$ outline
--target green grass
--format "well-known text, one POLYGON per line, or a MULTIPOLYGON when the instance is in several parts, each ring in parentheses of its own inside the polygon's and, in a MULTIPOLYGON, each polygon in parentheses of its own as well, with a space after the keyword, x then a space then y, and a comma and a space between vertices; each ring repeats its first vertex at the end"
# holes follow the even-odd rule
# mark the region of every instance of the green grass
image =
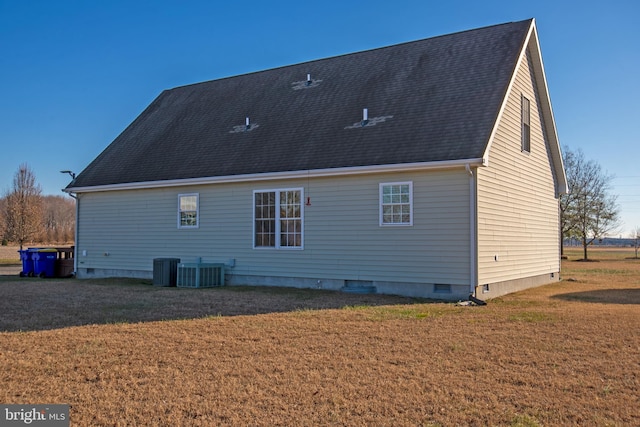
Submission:
POLYGON ((394 319, 423 319, 434 318, 449 314, 454 314, 462 312, 462 308, 456 307, 452 304, 440 303, 433 303, 429 304, 418 304, 411 306, 376 306, 362 305, 346 306, 342 308, 346 310, 362 311, 369 320, 375 320, 380 321, 394 319))
MULTIPOLYGON (((596 269, 583 270, 582 272, 589 272, 589 274, 605 275, 610 276, 629 276, 637 274, 633 271, 617 269, 606 269, 604 268, 600 269, 596 268, 596 269)), ((578 271, 577 269, 573 271, 578 271)))
POLYGON ((545 313, 535 312, 530 312, 525 311, 509 315, 508 318, 511 321, 525 322, 530 323, 546 322, 555 321, 554 317, 550 315, 545 313))
POLYGON ((517 415, 512 421, 510 425, 512 427, 537 427, 541 426, 536 419, 527 415, 517 415))
MULTIPOLYGON (((603 259, 611 260, 633 258, 635 255, 635 251, 633 247, 619 248, 607 248, 605 249, 597 247, 589 247, 587 254, 589 260, 605 260, 603 259)), ((570 261, 582 260, 584 255, 582 248, 570 247, 564 247, 564 255, 567 256, 570 261)))
POLYGON ((549 306, 549 303, 545 301, 528 300, 524 299, 520 300, 516 299, 512 299, 501 297, 490 299, 489 304, 507 307, 527 308, 532 307, 549 306))

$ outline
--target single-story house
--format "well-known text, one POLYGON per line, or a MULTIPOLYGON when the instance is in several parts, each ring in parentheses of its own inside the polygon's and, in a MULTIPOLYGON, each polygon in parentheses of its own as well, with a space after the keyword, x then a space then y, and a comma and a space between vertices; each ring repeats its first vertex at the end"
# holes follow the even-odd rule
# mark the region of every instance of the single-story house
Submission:
POLYGON ((456 300, 474 296, 484 299, 558 280, 560 265, 559 196, 568 190, 534 19, 472 30, 179 87, 164 91, 63 190, 77 196, 76 273, 79 278, 118 276, 151 278, 155 258, 178 258, 185 262, 224 263, 226 284, 287 286, 332 289, 362 287, 383 293, 456 300))

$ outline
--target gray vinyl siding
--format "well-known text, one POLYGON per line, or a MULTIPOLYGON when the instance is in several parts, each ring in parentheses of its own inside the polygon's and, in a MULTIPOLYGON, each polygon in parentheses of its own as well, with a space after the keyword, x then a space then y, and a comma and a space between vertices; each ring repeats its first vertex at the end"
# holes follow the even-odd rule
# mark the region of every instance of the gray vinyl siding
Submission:
POLYGON ((530 56, 527 54, 516 74, 516 80, 508 96, 508 101, 489 152, 489 167, 478 169, 478 285, 529 277, 559 271, 558 200, 556 196, 556 187, 537 94, 536 82, 532 77, 530 56), (529 98, 531 105, 531 153, 521 152, 521 95, 529 98))
POLYGON ((225 262, 235 259, 235 267, 227 273, 241 275, 386 281, 416 283, 469 284, 469 192, 468 175, 463 169, 417 173, 398 173, 250 183, 239 183, 140 190, 112 191, 80 194, 80 213, 78 247, 78 268, 151 271, 153 257, 179 257, 184 262, 192 262, 200 257, 203 262, 225 262), (310 196, 311 206, 304 206, 304 249, 253 249, 253 190, 303 188, 305 198, 310 196), (413 181, 413 226, 380 227, 379 222, 379 183, 413 181), (199 193, 199 229, 177 229, 177 196, 184 193, 199 193))

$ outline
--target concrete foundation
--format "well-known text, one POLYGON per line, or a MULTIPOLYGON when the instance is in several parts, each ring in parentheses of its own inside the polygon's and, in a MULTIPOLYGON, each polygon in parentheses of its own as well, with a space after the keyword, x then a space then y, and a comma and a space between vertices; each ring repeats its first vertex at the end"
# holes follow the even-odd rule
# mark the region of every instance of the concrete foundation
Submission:
POLYGON ((476 297, 483 300, 486 300, 504 295, 547 284, 559 281, 559 272, 553 272, 551 273, 514 280, 492 283, 481 285, 476 288, 476 297))
POLYGON ((99 278, 119 277, 134 278, 146 279, 153 280, 153 271, 137 270, 104 269, 94 268, 79 268, 76 273, 76 277, 80 279, 99 278))
MULTIPOLYGON (((467 300, 470 294, 468 285, 434 284, 428 283, 424 284, 400 282, 378 281, 367 281, 367 285, 375 287, 375 293, 449 301, 467 300)), ((238 286, 268 286, 331 290, 339 291, 348 284, 353 285, 354 281, 333 279, 262 276, 250 275, 238 275, 226 273, 224 284, 238 286)), ((486 300, 522 290, 547 284, 559 280, 559 272, 508 281, 485 284, 476 288, 476 298, 486 300)), ((153 271, 80 268, 77 272, 77 277, 81 279, 96 278, 123 277, 147 279, 151 280, 153 276, 153 271)))

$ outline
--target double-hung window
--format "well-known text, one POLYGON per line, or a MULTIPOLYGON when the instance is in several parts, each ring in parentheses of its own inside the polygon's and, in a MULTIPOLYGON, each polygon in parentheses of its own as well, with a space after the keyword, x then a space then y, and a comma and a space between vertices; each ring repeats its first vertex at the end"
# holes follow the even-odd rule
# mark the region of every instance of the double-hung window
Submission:
POLYGON ((409 226, 413 224, 413 203, 412 182, 398 182, 396 183, 381 183, 379 187, 380 195, 380 226, 409 226))
POLYGON ((521 148, 523 152, 530 153, 530 140, 531 136, 530 123, 530 100, 523 95, 521 97, 521 148))
POLYGON ((198 228, 199 224, 199 197, 198 193, 194 193, 190 194, 178 194, 178 228, 198 228))
POLYGON ((254 191, 254 248, 290 248, 301 249, 303 245, 303 207, 302 202, 303 198, 302 189, 279 189, 281 190, 254 191))

